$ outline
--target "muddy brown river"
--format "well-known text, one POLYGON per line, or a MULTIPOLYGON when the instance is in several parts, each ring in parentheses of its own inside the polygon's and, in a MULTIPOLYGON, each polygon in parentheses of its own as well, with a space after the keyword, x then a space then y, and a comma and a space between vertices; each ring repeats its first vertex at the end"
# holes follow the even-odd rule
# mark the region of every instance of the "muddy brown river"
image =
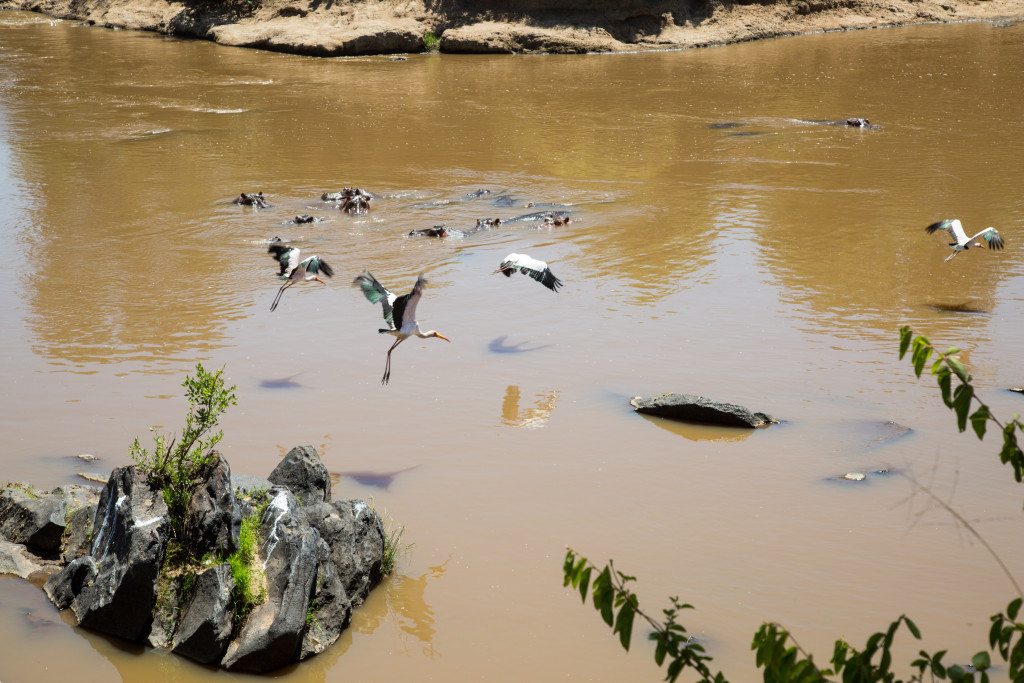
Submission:
MULTIPOLYGON (((840 635, 857 644, 904 612, 917 620, 929 648, 962 662, 987 644, 988 617, 1013 598, 1013 588, 984 548, 897 473, 838 483, 832 476, 883 468, 913 475, 972 522, 1017 576, 1024 580, 1024 491, 997 460, 998 442, 958 433, 933 384, 897 359, 897 328, 906 323, 943 345, 960 345, 980 392, 1000 417, 1023 410, 1024 398, 1004 389, 1024 383, 1024 105, 1024 26, 959 25, 811 36, 676 53, 562 57, 412 56, 408 60, 303 58, 82 26, 29 14, 0 13, 0 221, 5 279, 0 289, 0 477, 50 487, 126 463, 132 438, 180 428, 181 379, 198 362, 226 369, 240 400, 225 418, 223 450, 235 471, 265 475, 294 444, 313 443, 338 479, 336 496, 371 498, 412 544, 395 574, 373 593, 337 646, 278 677, 294 681, 661 680, 640 630, 628 655, 594 612, 560 583, 565 546, 639 576, 640 605, 657 614, 673 594, 697 607, 684 618, 732 681, 757 680, 749 641, 762 620, 778 620, 824 663, 840 635), (431 280, 418 317, 453 341, 409 340, 395 352, 390 386, 379 385, 389 339, 377 334, 381 313, 348 284, 365 268, 402 294, 422 270, 431 280), (627 399, 665 391, 697 393, 772 413, 784 424, 752 433, 670 423, 633 414, 627 399), (278 284, 264 241, 277 235, 325 258, 337 272, 328 285, 297 285, 269 312, 278 284), (946 216, 961 218, 970 233, 994 224, 1007 241, 1003 252, 972 250, 945 264, 946 240, 923 227, 946 216), (491 272, 510 251, 545 259, 565 286, 556 295, 522 275, 507 279, 491 272), (318 198, 347 185, 377 193, 369 216, 348 217, 318 198), (408 232, 442 223, 463 230, 494 216, 506 222, 464 238, 414 238, 408 232), (551 208, 571 212, 565 227, 505 219, 551 208), (237 193, 262 190, 274 206, 263 211, 231 204, 237 193), (865 116, 881 128, 861 131, 815 121, 865 116), (323 217, 322 223, 288 224, 296 213, 323 217), (73 457, 83 452, 102 458, 85 466, 73 457)), ((0 580, 0 681, 221 680, 225 674, 74 628, 28 582, 0 580)), ((908 662, 920 647, 903 636, 899 656, 908 662)))

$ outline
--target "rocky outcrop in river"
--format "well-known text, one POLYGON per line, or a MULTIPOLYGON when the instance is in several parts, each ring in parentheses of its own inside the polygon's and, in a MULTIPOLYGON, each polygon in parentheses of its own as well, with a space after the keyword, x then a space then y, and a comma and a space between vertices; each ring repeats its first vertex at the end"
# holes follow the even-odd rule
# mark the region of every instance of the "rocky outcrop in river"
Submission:
POLYGON ((629 401, 637 412, 671 419, 703 423, 752 428, 761 428, 779 422, 767 414, 752 411, 739 405, 716 401, 695 395, 667 393, 650 398, 635 397, 629 401))
POLYGON ((318 0, 264 0, 260 2, 179 0, 0 0, 0 8, 33 10, 61 18, 82 20, 100 26, 146 30, 216 41, 221 44, 319 56, 361 55, 425 51, 427 33, 439 35, 439 49, 446 52, 493 53, 545 52, 574 53, 699 47, 795 34, 924 23, 1024 18, 1024 9, 1019 0, 765 0, 749 2, 674 0, 561 0, 341 0, 324 4, 318 0))
POLYGON ((332 501, 330 476, 313 447, 303 446, 292 449, 265 481, 254 477, 232 478, 228 462, 218 455, 206 468, 203 483, 195 490, 182 519, 172 519, 163 495, 136 466, 116 467, 103 490, 73 485, 39 493, 27 485, 8 485, 0 495, 0 571, 34 578, 50 572, 43 589, 59 609, 70 608, 81 626, 236 671, 267 672, 319 653, 335 642, 350 622, 351 614, 381 579, 385 532, 379 515, 363 501, 332 501))

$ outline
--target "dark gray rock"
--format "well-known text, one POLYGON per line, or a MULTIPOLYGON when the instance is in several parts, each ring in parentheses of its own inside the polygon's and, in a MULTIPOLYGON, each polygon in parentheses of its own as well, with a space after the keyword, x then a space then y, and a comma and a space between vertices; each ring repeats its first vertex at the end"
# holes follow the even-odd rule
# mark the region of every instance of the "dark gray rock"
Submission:
POLYGON ((92 557, 87 555, 76 559, 67 564, 62 570, 48 579, 44 585, 44 590, 52 602, 61 610, 65 609, 71 605, 75 597, 89 584, 94 580, 98 572, 97 567, 92 557))
POLYGON ((228 554, 235 550, 237 539, 237 528, 233 524, 232 515, 235 508, 235 498, 229 464, 220 454, 215 454, 213 460, 204 474, 204 481, 195 492, 186 509, 184 526, 186 541, 194 557, 200 557, 207 552, 213 551, 228 554))
POLYGON ((37 492, 30 487, 12 486, 0 492, 0 536, 12 542, 23 544, 39 554, 49 557, 55 556, 59 552, 61 539, 64 529, 65 504, 63 495, 59 492, 45 493, 37 492))
MULTIPOLYGON (((331 549, 321 537, 317 545, 318 568, 314 591, 307 613, 312 616, 307 621, 307 629, 302 641, 299 658, 304 659, 322 652, 336 641, 351 619, 352 605, 331 556, 331 549)), ((321 506, 329 505, 321 502, 321 506)))
POLYGON ((15 575, 27 579, 35 573, 44 569, 23 545, 0 540, 0 575, 7 574, 15 575))
POLYGON ((778 423, 778 421, 763 413, 751 411, 739 405, 719 402, 695 395, 667 393, 651 398, 634 397, 630 402, 637 412, 671 419, 752 428, 759 428, 778 423))
POLYGON ((275 484, 287 487, 304 506, 331 500, 331 482, 329 472, 321 461, 315 448, 311 446, 298 446, 291 449, 270 475, 268 479, 275 484))
POLYGON ((317 550, 319 535, 308 523, 296 497, 284 487, 271 490, 272 497, 261 518, 259 549, 266 580, 266 600, 252 610, 237 636, 229 645, 221 664, 227 669, 252 672, 266 672, 282 667, 298 658, 306 625, 306 611, 317 575, 317 550))
POLYGON ((353 606, 360 605, 371 589, 379 583, 382 577, 382 566, 384 547, 384 534, 383 523, 374 509, 361 500, 347 500, 310 506, 305 509, 310 524, 316 529, 331 548, 331 558, 340 579, 353 606))
POLYGON ((172 645, 173 652, 205 664, 215 664, 221 660, 228 645, 232 629, 231 595, 234 585, 230 564, 224 563, 207 569, 196 575, 191 590, 191 598, 181 615, 172 645))
POLYGON ((81 626, 111 634, 135 642, 142 642, 148 633, 157 596, 156 586, 170 530, 167 508, 160 492, 151 489, 144 475, 133 466, 116 468, 101 495, 94 524, 95 531, 89 553, 97 568, 97 574, 76 596, 71 606, 81 626))
POLYGON ((94 503, 77 509, 67 515, 67 522, 61 544, 61 562, 66 563, 83 556, 89 551, 93 529, 93 525, 98 505, 94 503))
POLYGON ((153 648, 170 649, 180 613, 180 606, 183 596, 184 577, 180 575, 172 575, 162 572, 157 580, 156 589, 157 599, 152 613, 153 619, 145 641, 153 648))

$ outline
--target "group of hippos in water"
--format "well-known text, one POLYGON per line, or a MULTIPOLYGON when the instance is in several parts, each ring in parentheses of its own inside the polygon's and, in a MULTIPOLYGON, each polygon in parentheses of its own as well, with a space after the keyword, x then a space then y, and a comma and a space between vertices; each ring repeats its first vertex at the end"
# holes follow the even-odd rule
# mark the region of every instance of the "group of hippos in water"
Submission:
MULTIPOLYGON (((345 187, 338 191, 324 192, 321 196, 322 201, 336 204, 341 212, 351 215, 364 215, 369 214, 371 203, 377 196, 363 189, 345 187)), ((465 237, 477 232, 494 228, 504 224, 501 218, 476 219, 476 225, 467 230, 452 228, 441 223, 428 228, 410 230, 408 236, 416 236, 442 238, 447 237, 465 237)), ((567 211, 541 211, 504 220, 504 223, 524 221, 535 221, 550 227, 561 227, 569 224, 571 219, 567 211)), ((259 209, 267 209, 272 207, 262 191, 253 193, 242 192, 232 203, 259 209)), ((296 224, 314 223, 322 220, 310 215, 302 214, 294 217, 290 222, 296 224)), ((475 199, 491 194, 492 190, 480 189, 467 194, 465 199, 475 199)), ((500 195, 494 199, 497 206, 513 206, 512 199, 506 195, 500 195)), ((535 204, 531 202, 524 205, 528 208, 533 208, 535 204)))

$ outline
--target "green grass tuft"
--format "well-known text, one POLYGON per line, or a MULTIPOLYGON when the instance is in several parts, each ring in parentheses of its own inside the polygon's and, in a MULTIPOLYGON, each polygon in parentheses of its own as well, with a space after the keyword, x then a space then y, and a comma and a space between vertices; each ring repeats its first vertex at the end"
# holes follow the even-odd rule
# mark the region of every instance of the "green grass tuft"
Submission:
POLYGON ((432 32, 428 31, 423 35, 423 42, 425 50, 429 52, 438 52, 440 48, 441 39, 432 32))
POLYGON ((242 521, 239 536, 239 548, 227 558, 235 584, 232 594, 233 613, 237 625, 243 622, 253 608, 264 601, 266 597, 263 574, 258 562, 256 551, 259 540, 259 531, 261 518, 267 506, 266 501, 242 521))

